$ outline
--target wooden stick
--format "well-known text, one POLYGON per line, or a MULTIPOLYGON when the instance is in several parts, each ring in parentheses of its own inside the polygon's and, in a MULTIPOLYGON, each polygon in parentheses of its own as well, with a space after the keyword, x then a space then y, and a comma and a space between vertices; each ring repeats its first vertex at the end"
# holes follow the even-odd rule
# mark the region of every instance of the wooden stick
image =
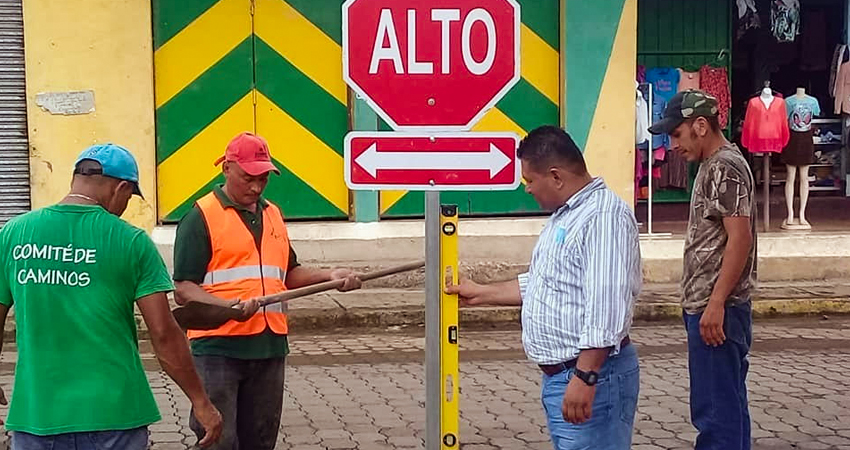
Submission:
MULTIPOLYGON (((175 308, 172 313, 182 329, 205 330, 215 329, 232 319, 238 317, 237 305, 230 307, 202 302, 190 302, 183 306, 175 308)), ((345 279, 330 281, 307 286, 257 298, 261 306, 265 306, 342 287, 345 283, 345 279)), ((422 268, 425 264, 424 260, 366 273, 357 274, 361 281, 367 281, 390 275, 422 268)))
MULTIPOLYGON (((311 285, 257 298, 261 307, 280 302, 287 301, 293 299, 342 287, 345 283, 345 279, 340 279, 311 285)), ((386 276, 417 269, 424 267, 425 261, 417 261, 411 263, 370 272, 356 274, 361 281, 368 281, 386 276)))

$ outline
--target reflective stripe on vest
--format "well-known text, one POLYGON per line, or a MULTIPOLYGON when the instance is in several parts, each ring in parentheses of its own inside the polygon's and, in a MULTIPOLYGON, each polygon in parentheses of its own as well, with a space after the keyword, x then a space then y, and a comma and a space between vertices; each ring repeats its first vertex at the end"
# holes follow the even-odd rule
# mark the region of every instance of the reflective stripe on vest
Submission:
MULTIPOLYGON (((214 271, 206 273, 202 286, 212 285, 218 283, 230 282, 245 279, 249 279, 260 278, 260 266, 256 265, 252 265, 214 271)), ((286 277, 286 271, 276 266, 262 265, 262 278, 272 278, 285 281, 286 277)))

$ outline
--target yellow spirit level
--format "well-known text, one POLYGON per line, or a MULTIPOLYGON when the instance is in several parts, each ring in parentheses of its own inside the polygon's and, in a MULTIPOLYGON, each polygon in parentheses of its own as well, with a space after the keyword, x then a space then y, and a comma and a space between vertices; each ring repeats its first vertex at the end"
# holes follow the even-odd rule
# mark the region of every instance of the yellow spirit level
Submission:
MULTIPOLYGON (((441 320, 440 328, 442 336, 440 349, 441 395, 441 433, 442 449, 459 449, 459 369, 458 334, 458 299, 456 295, 449 295, 441 288, 441 320)), ((443 278, 443 289, 450 281, 453 285, 458 283, 458 213, 456 205, 440 205, 440 260, 441 274, 443 278)))

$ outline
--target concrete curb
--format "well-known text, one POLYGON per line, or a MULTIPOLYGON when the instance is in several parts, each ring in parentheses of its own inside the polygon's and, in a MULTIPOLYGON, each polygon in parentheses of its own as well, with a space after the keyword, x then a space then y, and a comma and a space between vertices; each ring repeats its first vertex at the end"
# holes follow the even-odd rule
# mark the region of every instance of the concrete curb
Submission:
MULTIPOLYGON (((375 329, 395 327, 424 327, 425 307, 417 306, 406 306, 397 308, 368 308, 364 307, 325 309, 302 308, 290 310, 289 315, 290 331, 294 333, 325 332, 343 329, 375 329)), ((772 298, 763 300, 757 299, 753 301, 753 314, 755 318, 850 314, 850 298, 814 298, 792 299, 772 298)), ((520 322, 520 307, 487 307, 463 309, 460 312, 460 323, 463 328, 472 329, 497 329, 503 327, 516 327, 520 322)), ((681 307, 678 303, 666 302, 644 302, 636 304, 634 320, 643 322, 660 321, 680 321, 682 317, 681 307)), ((15 330, 13 321, 8 321, 4 335, 4 342, 15 342, 15 330)), ((141 319, 137 317, 139 340, 149 340, 149 334, 141 319)))
MULTIPOLYGON (((395 310, 364 308, 357 308, 346 310, 314 310, 306 309, 292 311, 290 315, 290 328, 293 332, 324 331, 341 328, 419 327, 424 325, 425 308, 409 307, 395 310)), ((755 300, 753 304, 753 313, 755 318, 839 314, 850 314, 850 299, 783 299, 755 300)), ((520 320, 520 309, 513 307, 477 308, 461 310, 460 322, 462 327, 473 328, 497 328, 508 325, 516 326, 520 320)), ((639 303, 635 309, 635 321, 646 321, 681 320, 682 314, 681 306, 676 303, 639 303)))
MULTIPOLYGON (((334 222, 320 223, 290 223, 287 228, 300 262, 310 266, 341 266, 361 270, 374 269, 421 258, 424 254, 424 223, 420 220, 367 223, 334 222)), ((495 278, 504 279, 526 270, 534 246, 546 218, 508 218, 504 219, 462 219, 460 225, 459 251, 462 273, 478 281, 487 282, 495 278)), ((759 281, 793 281, 850 278, 850 233, 809 232, 803 233, 776 233, 758 234, 759 281)), ((682 275, 684 238, 680 236, 643 236, 640 241, 645 283, 678 283, 682 275)), ((174 226, 156 227, 152 236, 167 264, 171 268, 175 230, 174 226)), ((402 288, 421 287, 424 279, 422 271, 376 281, 373 287, 402 288)))

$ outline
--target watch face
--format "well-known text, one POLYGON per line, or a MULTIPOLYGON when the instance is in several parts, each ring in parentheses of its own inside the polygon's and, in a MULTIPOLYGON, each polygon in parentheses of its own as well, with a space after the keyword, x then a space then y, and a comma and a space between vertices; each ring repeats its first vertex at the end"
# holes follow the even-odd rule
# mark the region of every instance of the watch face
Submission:
POLYGON ((588 372, 584 372, 579 370, 576 374, 579 378, 583 380, 587 384, 592 386, 596 384, 598 380, 598 374, 594 372, 590 371, 588 372))

